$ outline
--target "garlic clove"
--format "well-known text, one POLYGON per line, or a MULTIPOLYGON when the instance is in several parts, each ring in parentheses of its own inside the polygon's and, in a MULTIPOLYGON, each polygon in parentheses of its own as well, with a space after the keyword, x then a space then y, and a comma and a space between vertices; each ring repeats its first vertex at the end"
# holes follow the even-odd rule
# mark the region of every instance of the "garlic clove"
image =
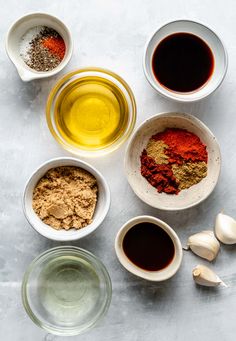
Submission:
POLYGON ((194 281, 199 285, 210 287, 213 287, 221 285, 227 287, 227 285, 209 268, 203 265, 198 265, 193 269, 192 273, 194 281))
POLYGON ((218 253, 220 248, 220 244, 218 240, 215 237, 213 231, 212 231, 206 230, 208 231, 203 231, 195 234, 189 237, 188 240, 187 244, 194 253, 199 256, 210 261, 214 260, 216 257, 218 253))
POLYGON ((236 221, 231 217, 222 213, 219 213, 216 218, 215 227, 215 232, 216 236, 222 243, 227 244, 235 244, 236 242, 236 221))

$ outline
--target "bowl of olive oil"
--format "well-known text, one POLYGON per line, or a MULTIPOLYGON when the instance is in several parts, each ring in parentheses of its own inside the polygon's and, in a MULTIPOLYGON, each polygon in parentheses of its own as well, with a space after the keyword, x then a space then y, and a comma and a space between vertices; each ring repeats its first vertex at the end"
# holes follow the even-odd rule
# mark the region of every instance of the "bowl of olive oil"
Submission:
POLYGON ((130 135, 133 130, 136 119, 136 105, 133 93, 129 86, 121 77, 110 71, 98 68, 83 68, 67 74, 54 86, 49 95, 46 108, 47 122, 50 130, 55 139, 67 150, 77 155, 84 156, 99 156, 116 150, 130 135))
POLYGON ((26 271, 22 284, 22 300, 26 311, 35 324, 49 332, 54 334, 67 336, 80 334, 94 327, 100 319, 104 316, 108 309, 110 304, 112 292, 111 281, 108 273, 104 265, 99 259, 89 252, 80 248, 71 246, 59 246, 46 251, 34 259, 26 271))

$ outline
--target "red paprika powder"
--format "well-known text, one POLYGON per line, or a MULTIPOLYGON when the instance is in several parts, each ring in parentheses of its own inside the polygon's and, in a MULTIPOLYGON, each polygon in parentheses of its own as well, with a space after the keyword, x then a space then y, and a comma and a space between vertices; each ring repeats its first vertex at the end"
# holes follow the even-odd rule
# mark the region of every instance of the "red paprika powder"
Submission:
POLYGON ((166 153, 169 157, 169 163, 174 163, 181 164, 185 161, 203 161, 207 162, 208 155, 206 150, 206 146, 202 143, 199 137, 192 133, 186 130, 182 129, 173 128, 169 128, 162 132, 157 134, 151 137, 155 140, 161 140, 170 147, 166 151, 166 153))
POLYGON ((49 36, 42 41, 43 46, 49 50, 53 55, 55 55, 60 58, 61 61, 64 57, 66 48, 65 46, 65 43, 61 36, 49 36))

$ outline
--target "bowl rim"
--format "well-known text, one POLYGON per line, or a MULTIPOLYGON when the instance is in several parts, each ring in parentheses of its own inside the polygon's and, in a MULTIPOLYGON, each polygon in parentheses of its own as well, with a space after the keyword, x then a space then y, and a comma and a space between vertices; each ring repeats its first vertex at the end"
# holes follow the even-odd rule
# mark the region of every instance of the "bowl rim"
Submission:
MULTIPOLYGON (((119 230, 116 235, 115 242, 115 249, 116 255, 119 261, 124 268, 131 273, 136 276, 153 282, 161 282, 166 280, 174 276, 181 266, 183 255, 182 245, 178 236, 174 229, 170 227, 167 223, 160 219, 153 216, 147 215, 139 215, 141 216, 136 216, 130 219, 125 223, 122 226, 119 230), (163 276, 163 274, 160 270, 158 271, 148 271, 141 268, 135 265, 126 255, 123 248, 120 244, 123 240, 125 236, 130 229, 137 224, 144 222, 150 222, 158 226, 162 229, 169 235, 173 242, 175 246, 176 261, 176 265, 174 269, 167 274, 163 276), (155 279, 152 275, 157 274, 157 276, 155 279), (124 233, 123 239, 122 237, 122 233, 124 233), (160 273, 160 278, 157 277, 160 273)), ((164 271, 171 266, 172 262, 163 269, 164 271)))
POLYGON ((133 191, 141 201, 150 206, 154 208, 159 209, 165 211, 180 211, 194 207, 201 203, 205 200, 211 195, 215 188, 218 182, 220 176, 221 170, 222 157, 221 155, 220 146, 215 136, 212 132, 201 120, 194 116, 190 114, 181 112, 177 112, 171 111, 173 112, 163 112, 155 114, 151 116, 146 119, 136 128, 129 141, 125 151, 124 164, 124 169, 128 183, 133 191), (215 184, 208 193, 196 202, 186 206, 179 208, 170 207, 170 208, 160 206, 156 206, 146 202, 139 194, 136 190, 131 184, 129 180, 127 167, 128 159, 133 141, 137 134, 143 127, 146 124, 151 120, 157 119, 165 116, 168 117, 175 116, 180 117, 184 119, 187 119, 194 123, 195 126, 199 126, 205 130, 207 134, 211 136, 214 140, 219 156, 219 165, 215 184))
POLYGON ((178 102, 183 102, 187 103, 196 102, 208 97, 212 94, 219 88, 226 76, 228 68, 228 54, 225 45, 219 35, 212 29, 200 21, 198 21, 187 19, 179 19, 175 20, 166 22, 162 25, 150 35, 145 45, 144 49, 143 60, 142 64, 144 73, 147 80, 154 90, 158 92, 161 96, 172 100, 178 102), (172 92, 165 88, 166 91, 162 91, 162 88, 158 88, 149 76, 146 65, 147 55, 149 48, 150 43, 153 38, 159 31, 165 27, 179 22, 184 22, 196 24, 201 26, 210 31, 218 39, 222 46, 222 50, 225 58, 225 62, 224 69, 222 67, 222 74, 219 78, 219 80, 213 89, 209 93, 205 94, 198 98, 193 99, 191 96, 184 98, 176 96, 172 92))
MULTIPOLYGON (((109 186, 104 176, 94 167, 88 163, 82 160, 71 157, 55 157, 57 158, 52 158, 44 162, 37 167, 31 174, 28 178, 25 184, 22 197, 22 202, 23 212, 26 219, 31 227, 42 236, 51 240, 63 242, 73 241, 81 239, 91 234, 98 229, 106 217, 110 207, 111 201, 111 196, 109 186), (37 224, 32 223, 31 216, 27 213, 26 204, 26 197, 29 186, 34 177, 40 170, 46 166, 51 163, 57 162, 64 161, 64 160, 69 162, 72 161, 79 164, 77 167, 82 168, 85 166, 89 169, 93 171, 95 178, 99 178, 103 186, 106 199, 104 202, 103 214, 99 218, 96 224, 95 223, 93 229, 86 232, 86 227, 90 225, 88 225, 84 228, 76 230, 72 236, 68 234, 68 238, 62 237, 58 237, 51 235, 50 237, 50 229, 48 234, 41 231, 41 228, 38 228, 37 224), (81 236, 80 234, 83 232, 81 236)), ((51 232, 56 232, 53 228, 45 224, 45 225, 54 230, 51 232)), ((49 169, 57 167, 58 166, 53 166, 49 169)))
POLYGON ((103 262, 99 258, 89 251, 85 249, 76 246, 66 245, 62 245, 64 246, 59 246, 48 249, 40 254, 34 258, 28 266, 25 272, 22 280, 21 289, 21 297, 24 308, 27 314, 32 321, 39 327, 47 331, 56 335, 69 336, 78 335, 83 333, 93 328, 104 316, 107 312, 109 308, 111 302, 112 296, 112 284, 110 276, 108 271, 103 262), (89 262, 94 267, 98 267, 102 274, 104 282, 106 286, 106 302, 101 312, 94 321, 85 328, 80 331, 74 328, 72 329, 67 328, 65 332, 62 328, 52 328, 42 322, 36 315, 31 308, 27 296, 27 286, 30 274, 35 267, 42 258, 46 258, 53 253, 56 254, 61 251, 68 252, 75 252, 79 256, 83 255, 89 262))
POLYGON ((45 78, 50 77, 55 75, 64 69, 69 62, 72 56, 73 52, 74 45, 71 32, 67 25, 58 17, 46 12, 37 11, 35 12, 30 12, 23 15, 19 17, 14 21, 13 21, 8 30, 5 36, 5 50, 9 58, 13 64, 16 68, 20 76, 23 81, 30 81, 36 79, 45 78), (48 71, 39 71, 29 68, 26 64, 25 69, 27 73, 32 75, 24 79, 23 73, 21 76, 20 68, 17 67, 17 62, 16 64, 13 57, 12 59, 12 55, 9 50, 9 43, 12 32, 19 23, 24 21, 31 17, 35 17, 33 16, 46 17, 50 20, 55 20, 58 24, 62 26, 67 33, 68 37, 68 48, 66 54, 66 58, 64 58, 58 66, 52 70, 48 71))
POLYGON ((62 76, 54 85, 51 89, 48 96, 46 104, 46 118, 48 127, 52 135, 57 143, 64 149, 76 156, 87 157, 91 158, 96 157, 103 156, 112 152, 118 149, 124 142, 128 140, 134 129, 136 123, 137 113, 137 107, 135 97, 133 92, 131 88, 127 82, 120 76, 116 73, 106 68, 90 66, 86 66, 72 70, 62 76), (51 111, 52 103, 58 91, 65 83, 65 81, 69 79, 78 74, 88 73, 86 72, 96 72, 101 73, 101 77, 103 75, 107 75, 117 80, 125 89, 129 97, 130 103, 131 101, 132 112, 129 112, 130 119, 130 123, 122 137, 117 140, 115 144, 112 144, 105 148, 97 150, 84 150, 77 147, 73 147, 63 142, 58 136, 53 127, 51 117, 51 111))

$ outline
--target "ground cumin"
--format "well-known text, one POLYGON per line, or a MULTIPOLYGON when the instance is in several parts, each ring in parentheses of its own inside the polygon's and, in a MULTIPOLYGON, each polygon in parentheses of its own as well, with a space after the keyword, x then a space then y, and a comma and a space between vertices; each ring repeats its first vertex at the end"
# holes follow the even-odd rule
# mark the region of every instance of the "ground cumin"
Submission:
POLYGON ((195 184, 199 183, 207 174, 207 166, 205 162, 188 162, 181 165, 176 165, 175 163, 172 167, 173 174, 177 180, 178 184, 179 182, 178 188, 181 190, 186 189, 190 187, 195 184))
POLYGON ((51 169, 40 179, 33 192, 33 208, 36 213, 44 223, 58 230, 74 228, 79 229, 86 226, 91 223, 97 201, 97 194, 98 190, 97 185, 96 178, 88 172, 80 168, 71 166, 64 166, 51 169))
POLYGON ((151 138, 148 143, 146 149, 148 156, 152 157, 157 164, 168 164, 168 158, 169 158, 165 153, 165 151, 168 147, 169 146, 162 141, 157 141, 151 138))

